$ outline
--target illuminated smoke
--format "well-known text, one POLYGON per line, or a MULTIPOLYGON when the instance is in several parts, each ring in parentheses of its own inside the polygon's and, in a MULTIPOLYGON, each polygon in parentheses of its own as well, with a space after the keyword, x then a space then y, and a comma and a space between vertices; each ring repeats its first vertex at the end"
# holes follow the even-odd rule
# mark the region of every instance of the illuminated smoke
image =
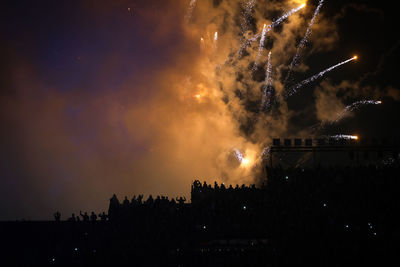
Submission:
POLYGON ((317 74, 305 80, 304 80, 293 87, 286 93, 286 97, 292 96, 293 94, 297 93, 298 90, 304 86, 310 83, 323 76, 327 73, 335 69, 340 66, 357 59, 357 58, 355 55, 354 57, 339 63, 329 68, 324 70, 317 74))
POLYGON ((194 9, 196 5, 197 0, 191 0, 190 2, 186 16, 186 21, 189 22, 192 16, 194 9))
POLYGON ((294 68, 298 66, 302 51, 306 45, 312 33, 312 26, 314 25, 316 18, 317 17, 324 2, 324 0, 320 0, 319 4, 316 9, 310 22, 304 36, 300 42, 295 55, 290 65, 288 73, 285 79, 285 84, 290 77, 290 76, 293 69, 294 68))
POLYGON ((271 50, 268 55, 268 58, 266 72, 265 84, 263 92, 261 104, 260 109, 260 111, 264 110, 264 108, 269 108, 271 101, 266 101, 271 97, 270 94, 271 93, 270 89, 272 86, 272 78, 271 71, 272 73, 271 56, 271 50), (267 102, 267 107, 266 105, 267 102))
MULTIPOLYGON (((298 7, 291 10, 287 12, 282 16, 278 19, 274 21, 269 25, 266 27, 265 34, 266 34, 272 29, 277 26, 290 16, 295 13, 299 11, 306 6, 303 4, 298 7)), ((239 55, 242 56, 247 47, 251 45, 254 41, 258 39, 262 34, 259 33, 247 40, 245 42, 239 50, 239 55)))

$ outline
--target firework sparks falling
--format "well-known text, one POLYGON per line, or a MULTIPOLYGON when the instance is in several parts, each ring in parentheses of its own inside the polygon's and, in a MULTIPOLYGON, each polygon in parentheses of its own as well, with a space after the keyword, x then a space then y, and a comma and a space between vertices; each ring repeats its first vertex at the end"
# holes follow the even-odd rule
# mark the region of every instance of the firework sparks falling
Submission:
POLYGON ((272 85, 272 78, 271 71, 272 73, 271 56, 271 50, 268 55, 268 58, 266 72, 265 84, 263 92, 261 104, 260 109, 261 112, 263 110, 266 104, 269 92, 271 91, 269 89, 272 85))
POLYGON ((306 45, 312 33, 312 27, 314 24, 322 6, 324 2, 324 0, 320 0, 320 1, 308 26, 305 34, 298 47, 295 55, 290 65, 288 73, 285 79, 285 84, 290 77, 290 76, 293 69, 294 68, 298 66, 302 51, 306 45))
POLYGON ((186 17, 186 21, 189 22, 191 18, 196 5, 197 0, 191 0, 189 4, 189 6, 185 19, 186 17))
POLYGON ((351 58, 337 64, 329 68, 324 70, 317 74, 305 80, 304 80, 293 87, 286 93, 286 97, 292 96, 293 94, 297 93, 298 90, 304 86, 310 83, 323 76, 327 73, 339 67, 340 66, 350 62, 357 59, 357 56, 355 56, 351 58))

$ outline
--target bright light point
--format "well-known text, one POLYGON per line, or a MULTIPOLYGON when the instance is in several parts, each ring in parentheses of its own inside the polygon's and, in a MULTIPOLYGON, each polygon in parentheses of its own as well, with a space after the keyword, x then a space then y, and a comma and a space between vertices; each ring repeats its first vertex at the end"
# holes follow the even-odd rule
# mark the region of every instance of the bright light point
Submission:
POLYGON ((304 3, 298 8, 304 8, 306 5, 306 3, 304 3))
POLYGON ((358 136, 354 136, 354 140, 358 140, 359 137, 358 136))
POLYGON ((377 101, 377 104, 382 104, 382 101, 377 101))
POLYGON ((354 56, 353 57, 354 60, 358 59, 358 56, 356 55, 354 56))
POLYGON ((245 158, 243 158, 241 162, 242 165, 244 166, 248 166, 250 163, 249 159, 245 158))
POLYGON ((192 96, 198 99, 202 98, 201 97, 201 95, 199 94, 195 94, 197 95, 192 96))

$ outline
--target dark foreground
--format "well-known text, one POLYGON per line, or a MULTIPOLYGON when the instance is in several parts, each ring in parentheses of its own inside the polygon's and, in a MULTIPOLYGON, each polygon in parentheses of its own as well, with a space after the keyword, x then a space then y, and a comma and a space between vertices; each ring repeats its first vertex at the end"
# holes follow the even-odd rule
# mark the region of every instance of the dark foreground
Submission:
POLYGON ((270 170, 269 184, 260 188, 248 187, 237 188, 213 187, 195 182, 192 187, 192 203, 163 207, 145 202, 126 207, 122 204, 112 211, 114 216, 110 221, 66 222, 4 222, 0 224, 3 247, 1 259, 7 263, 1 266, 282 266, 399 266, 398 249, 400 238, 400 222, 397 218, 400 210, 399 170, 397 166, 383 167, 365 167, 353 169, 299 170, 270 170))

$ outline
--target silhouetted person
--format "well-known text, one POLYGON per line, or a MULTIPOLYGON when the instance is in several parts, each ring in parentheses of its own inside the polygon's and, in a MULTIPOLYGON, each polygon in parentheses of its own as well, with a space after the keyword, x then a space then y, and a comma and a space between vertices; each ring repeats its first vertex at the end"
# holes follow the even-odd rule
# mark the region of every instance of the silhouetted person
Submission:
POLYGON ((125 208, 129 208, 130 203, 126 195, 123 202, 123 207, 125 208))
POLYGON ((76 220, 75 214, 73 212, 72 215, 68 220, 68 221, 73 222, 77 221, 76 220))
POLYGON ((86 211, 83 215, 81 211, 80 210, 80 216, 82 216, 83 221, 87 222, 88 220, 89 222, 89 216, 87 212, 86 211))
POLYGON ((60 212, 58 210, 55 214, 54 212, 54 217, 56 222, 60 222, 61 216, 60 212))
POLYGON ((108 214, 108 218, 111 220, 117 219, 118 217, 120 206, 119 200, 115 194, 113 194, 112 199, 111 197, 109 207, 108 214))
POLYGON ((182 205, 180 206, 184 205, 184 203, 186 200, 185 196, 184 198, 180 197, 181 198, 176 198, 176 201, 180 204, 178 205, 182 205))
POLYGON ((107 219, 107 214, 106 216, 105 212, 102 213, 98 215, 100 217, 101 221, 106 221, 107 219))
POLYGON ((90 220, 94 222, 95 221, 97 220, 97 215, 93 212, 91 212, 90 219, 90 220))

